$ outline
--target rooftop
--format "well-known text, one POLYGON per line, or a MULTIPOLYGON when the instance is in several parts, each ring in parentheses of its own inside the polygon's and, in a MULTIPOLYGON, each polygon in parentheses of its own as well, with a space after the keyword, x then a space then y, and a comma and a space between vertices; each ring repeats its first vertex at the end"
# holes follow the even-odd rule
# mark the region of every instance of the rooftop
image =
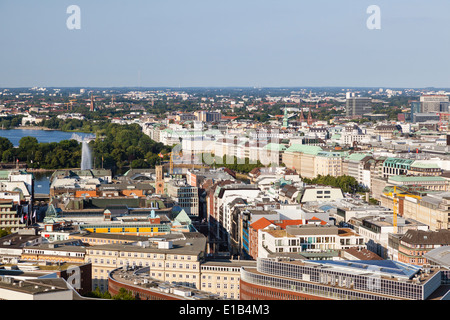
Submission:
POLYGON ((430 251, 425 254, 424 253, 424 257, 431 261, 432 261, 448 269, 450 269, 450 246, 441 246, 430 251))
POLYGON ((284 151, 286 152, 298 152, 315 155, 321 151, 322 151, 322 148, 317 146, 304 145, 298 144, 293 144, 284 151))
POLYGON ((219 296, 207 292, 195 289, 191 287, 181 285, 162 281, 153 278, 149 275, 150 267, 146 267, 144 268, 129 268, 131 269, 123 268, 114 270, 108 275, 114 280, 131 286, 144 288, 146 290, 168 296, 174 299, 185 300, 218 300, 219 296))
POLYGON ((341 268, 347 269, 348 271, 353 270, 355 272, 361 272, 365 273, 370 272, 391 277, 391 276, 402 278, 412 279, 416 273, 420 271, 421 267, 416 266, 403 263, 391 260, 353 260, 343 261, 324 260, 320 261, 308 261, 308 263, 325 266, 329 266, 340 269, 341 268))
POLYGON ((443 178, 439 176, 411 176, 398 175, 394 176, 392 176, 388 179, 391 181, 404 182, 443 182, 447 181, 443 178))

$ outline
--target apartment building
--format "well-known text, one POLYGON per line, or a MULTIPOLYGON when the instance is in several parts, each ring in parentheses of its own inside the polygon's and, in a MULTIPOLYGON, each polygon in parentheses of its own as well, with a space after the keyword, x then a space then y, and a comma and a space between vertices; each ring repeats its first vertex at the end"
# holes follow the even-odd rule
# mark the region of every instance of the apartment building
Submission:
POLYGON ((343 174, 350 176, 355 178, 359 184, 370 188, 371 180, 370 170, 366 170, 366 165, 371 158, 372 160, 372 155, 361 153, 353 153, 343 158, 343 174))
POLYGON ((313 252, 317 253, 322 252, 337 251, 343 249, 347 249, 351 247, 365 248, 364 239, 353 231, 347 228, 338 228, 338 227, 320 223, 323 221, 318 220, 319 223, 312 223, 291 225, 287 225, 285 229, 277 228, 268 228, 259 230, 258 235, 258 257, 267 257, 272 254, 283 253, 292 253, 313 252))
POLYGON ((428 264, 426 256, 431 250, 444 246, 450 246, 450 230, 445 229, 441 229, 436 231, 408 230, 399 240, 398 257, 398 261, 420 266, 428 264))
POLYGON ((227 247, 231 248, 231 240, 230 236, 232 231, 234 206, 238 204, 237 201, 245 205, 247 205, 260 196, 261 192, 257 185, 237 184, 228 184, 217 188, 214 197, 214 202, 215 206, 214 211, 216 214, 216 218, 215 225, 211 226, 216 229, 214 232, 219 238, 227 243, 227 247))

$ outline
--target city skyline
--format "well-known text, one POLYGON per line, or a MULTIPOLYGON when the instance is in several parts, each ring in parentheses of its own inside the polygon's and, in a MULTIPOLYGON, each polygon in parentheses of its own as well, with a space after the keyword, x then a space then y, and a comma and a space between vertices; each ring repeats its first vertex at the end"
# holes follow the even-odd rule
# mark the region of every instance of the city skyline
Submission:
POLYGON ((447 77, 449 66, 445 64, 445 53, 450 45, 441 39, 447 39, 445 14, 450 4, 435 0, 432 5, 423 1, 397 2, 377 1, 381 14, 381 30, 371 30, 365 25, 370 16, 366 10, 374 3, 366 1, 356 3, 352 1, 308 3, 257 1, 217 3, 206 1, 172 1, 161 3, 142 1, 127 2, 113 1, 92 3, 84 1, 39 2, 23 1, 19 4, 11 1, 0 4, 0 33, 6 46, 0 54, 2 62, 0 87, 257 87, 390 87, 403 88, 450 87, 447 77), (66 23, 70 15, 66 11, 71 4, 79 5, 81 16, 81 29, 68 30, 66 23))

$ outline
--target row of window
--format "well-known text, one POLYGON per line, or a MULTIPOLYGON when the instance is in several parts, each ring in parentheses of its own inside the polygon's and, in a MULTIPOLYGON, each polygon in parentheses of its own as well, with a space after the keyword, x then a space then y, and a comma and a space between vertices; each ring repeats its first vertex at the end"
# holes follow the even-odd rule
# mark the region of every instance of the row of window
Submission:
MULTIPOLYGON (((112 251, 100 251, 88 250, 88 253, 92 255, 114 256, 127 257, 143 258, 164 259, 165 256, 162 254, 149 253, 125 252, 120 252, 120 253, 112 251)), ((169 255, 168 254, 167 259, 180 260, 192 260, 192 256, 188 255, 189 256, 179 255, 169 255)))
MULTIPOLYGON (((190 269, 192 265, 192 270, 197 270, 197 264, 183 264, 178 264, 178 268, 176 263, 172 263, 171 267, 169 262, 166 262, 165 267, 168 268, 172 267, 174 269, 190 269)), ((90 263, 99 264, 107 264, 116 265, 116 260, 103 259, 99 259, 95 258, 94 259, 88 258, 88 262, 90 263)), ((150 267, 150 263, 151 262, 147 261, 144 263, 140 260, 138 264, 134 261, 131 261, 119 260, 119 264, 122 265, 137 265, 141 266, 150 267)), ((164 267, 163 266, 162 262, 159 262, 157 265, 160 268, 164 267)), ((151 265, 152 267, 156 267, 156 262, 152 262, 151 265)))
MULTIPOLYGON (((355 275, 348 273, 334 271, 320 270, 320 273, 329 275, 335 279, 339 279, 339 277, 347 277, 353 285, 355 290, 368 291, 386 295, 395 296, 414 300, 421 299, 422 288, 418 285, 409 283, 405 283, 394 280, 379 279, 376 286, 373 285, 373 277, 362 275, 355 275)), ((312 267, 295 265, 286 263, 282 263, 266 260, 262 260, 258 266, 258 271, 268 274, 296 279, 303 279, 303 274, 310 274, 310 278, 308 281, 319 283, 320 281, 320 275, 318 271, 312 267)))

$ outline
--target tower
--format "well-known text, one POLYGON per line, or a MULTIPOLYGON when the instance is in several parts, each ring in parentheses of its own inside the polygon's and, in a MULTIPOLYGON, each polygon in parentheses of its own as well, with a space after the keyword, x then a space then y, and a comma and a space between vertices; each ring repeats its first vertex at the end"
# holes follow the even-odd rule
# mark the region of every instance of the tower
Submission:
POLYGON ((285 128, 289 127, 288 126, 288 118, 286 106, 284 110, 283 126, 285 128))
POLYGON ((300 123, 306 122, 305 121, 305 117, 304 116, 303 109, 301 109, 300 120, 299 118, 300 123))
POLYGON ((309 111, 307 121, 308 125, 312 125, 313 121, 311 110, 311 108, 309 108, 309 111))
POLYGON ((91 97, 90 110, 91 112, 94 111, 94 101, 92 93, 91 92, 91 97))
POLYGON ((164 194, 164 186, 163 171, 163 167, 162 165, 158 165, 156 166, 155 167, 156 175, 156 179, 155 190, 156 194, 164 194))

